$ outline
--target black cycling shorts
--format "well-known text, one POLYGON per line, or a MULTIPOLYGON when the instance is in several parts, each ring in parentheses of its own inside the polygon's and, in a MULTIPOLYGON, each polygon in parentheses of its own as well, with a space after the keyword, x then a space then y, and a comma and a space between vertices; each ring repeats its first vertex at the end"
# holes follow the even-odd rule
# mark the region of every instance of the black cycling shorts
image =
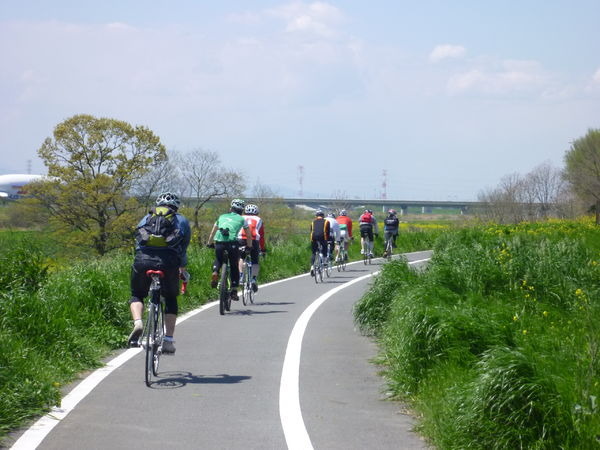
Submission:
MULTIPOLYGON (((252 247, 250 251, 251 260, 252 264, 259 264, 259 240, 252 240, 252 247)), ((240 258, 245 260, 247 250, 246 245, 246 241, 247 240, 243 239, 238 240, 240 249, 240 258)))
POLYGON ((373 241, 373 226, 369 224, 361 224, 360 227, 360 236, 363 238, 368 238, 369 241, 373 241))

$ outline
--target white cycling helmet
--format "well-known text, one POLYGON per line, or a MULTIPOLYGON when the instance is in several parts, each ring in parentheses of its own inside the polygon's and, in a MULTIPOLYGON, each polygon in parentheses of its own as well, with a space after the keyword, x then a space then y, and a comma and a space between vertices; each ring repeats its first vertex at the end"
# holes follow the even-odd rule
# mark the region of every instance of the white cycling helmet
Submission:
POLYGON ((156 206, 167 206, 174 207, 175 209, 179 208, 181 201, 180 203, 179 197, 175 194, 170 192, 166 192, 159 195, 156 200, 156 206))
POLYGON ((344 209, 343 208, 340 212, 340 215, 343 216, 347 216, 347 211, 344 209))
POLYGON ((245 206, 244 211, 245 214, 256 215, 260 214, 259 213, 259 209, 257 205, 251 204, 249 204, 245 206))

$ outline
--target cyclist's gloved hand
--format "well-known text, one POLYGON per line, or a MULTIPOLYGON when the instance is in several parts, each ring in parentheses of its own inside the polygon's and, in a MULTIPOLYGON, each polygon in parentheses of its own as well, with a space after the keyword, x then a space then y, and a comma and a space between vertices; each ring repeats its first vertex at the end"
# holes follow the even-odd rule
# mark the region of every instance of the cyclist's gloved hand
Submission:
POLYGON ((190 279, 190 275, 188 271, 184 269, 182 270, 181 270, 179 275, 181 280, 182 280, 187 283, 190 279))
POLYGON ((205 245, 209 248, 215 249, 213 248, 215 248, 215 244, 213 243, 208 243, 205 245))

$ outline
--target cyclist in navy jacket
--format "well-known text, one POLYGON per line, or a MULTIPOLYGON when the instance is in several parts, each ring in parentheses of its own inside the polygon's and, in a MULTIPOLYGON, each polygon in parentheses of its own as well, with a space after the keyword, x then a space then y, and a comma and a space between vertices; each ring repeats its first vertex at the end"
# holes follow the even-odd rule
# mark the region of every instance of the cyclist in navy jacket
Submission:
POLYGON ((177 297, 179 290, 179 283, 180 275, 184 273, 187 262, 187 250, 191 237, 191 230, 188 220, 182 215, 176 212, 181 204, 177 194, 167 192, 157 196, 155 209, 141 219, 137 226, 138 233, 136 240, 135 256, 131 272, 131 291, 130 308, 134 325, 133 330, 129 337, 129 346, 136 346, 143 329, 142 315, 143 311, 143 300, 148 294, 151 279, 145 274, 148 269, 164 271, 164 277, 161 281, 161 290, 165 300, 165 324, 166 332, 162 349, 163 353, 175 353, 175 347, 173 338, 178 310, 177 297), (139 232, 159 209, 164 210, 159 213, 173 214, 172 222, 174 231, 172 242, 162 244, 148 240, 139 237, 139 232))

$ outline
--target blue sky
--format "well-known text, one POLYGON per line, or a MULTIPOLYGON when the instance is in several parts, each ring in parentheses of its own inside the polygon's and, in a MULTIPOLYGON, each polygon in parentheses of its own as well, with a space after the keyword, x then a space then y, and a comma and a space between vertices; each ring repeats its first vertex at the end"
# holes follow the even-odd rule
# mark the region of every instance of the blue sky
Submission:
POLYGON ((258 180, 286 197, 299 194, 298 167, 303 166, 303 191, 305 195, 379 198, 382 194, 383 170, 387 170, 387 198, 417 200, 475 200, 480 191, 495 186, 503 176, 516 172, 524 174, 548 160, 558 168, 571 141, 600 126, 600 1, 357 1, 302 2, 294 1, 65 1, 1 0, 0 17, 0 173, 26 173, 30 160, 33 173, 45 173, 36 151, 59 122, 79 112, 122 120, 152 128, 169 150, 188 151, 199 148, 218 152, 225 165, 245 173, 250 187, 258 180))

